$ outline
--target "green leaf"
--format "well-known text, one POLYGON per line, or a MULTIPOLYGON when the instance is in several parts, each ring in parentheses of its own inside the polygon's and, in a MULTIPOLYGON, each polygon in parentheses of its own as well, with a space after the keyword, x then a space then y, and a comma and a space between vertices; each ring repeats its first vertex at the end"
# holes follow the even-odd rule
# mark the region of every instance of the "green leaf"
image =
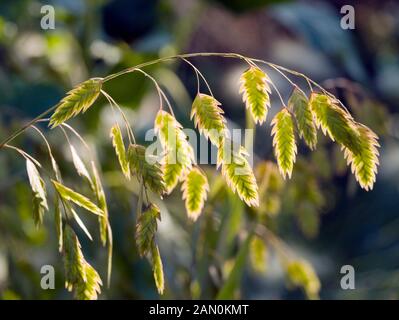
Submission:
POLYGON ((183 200, 185 200, 185 205, 188 217, 194 221, 196 221, 202 210, 204 206, 205 201, 207 197, 207 193, 209 190, 209 186, 207 178, 198 168, 193 167, 186 177, 183 183, 182 188, 183 196, 183 200))
POLYGON ((159 294, 163 294, 164 288, 164 279, 163 266, 158 246, 156 245, 154 241, 151 244, 151 259, 153 271, 153 274, 156 286, 159 294))
POLYGON ((250 68, 245 71, 242 75, 240 79, 241 84, 239 92, 243 94, 243 101, 245 104, 247 109, 249 109, 255 122, 261 124, 266 121, 267 114, 270 107, 270 99, 269 95, 271 91, 268 83, 270 80, 266 73, 258 67, 251 66, 250 68))
POLYGON ((102 85, 102 78, 92 78, 76 86, 75 88, 68 92, 67 96, 62 99, 54 113, 50 119, 49 125, 53 128, 59 125, 82 112, 84 113, 96 100, 100 93, 102 85))
POLYGON ((77 205, 84 208, 89 211, 100 216, 103 216, 104 214, 103 210, 102 210, 96 205, 92 202, 86 197, 61 184, 53 180, 51 180, 60 196, 66 201, 71 201, 77 205))
POLYGON ((339 102, 326 95, 317 93, 312 93, 310 100, 310 107, 316 121, 317 127, 322 129, 323 133, 327 135, 333 140, 344 146, 357 155, 361 150, 359 133, 351 116, 346 111, 339 107, 338 103, 339 102))
POLYGON ((160 211, 158 207, 154 204, 150 204, 148 208, 138 217, 138 221, 136 225, 136 242, 140 256, 144 256, 151 251, 151 246, 154 241, 155 234, 157 230, 157 220, 160 219, 160 211))
POLYGON ((358 124, 357 128, 360 135, 360 143, 361 149, 359 153, 355 154, 348 149, 349 148, 344 148, 344 154, 348 164, 351 166, 352 173, 355 174, 356 179, 361 187, 367 191, 372 190, 375 180, 376 182, 377 167, 379 164, 378 156, 379 156, 378 148, 380 147, 377 135, 370 129, 364 125, 358 124))
POLYGON ((243 274, 249 252, 250 244, 254 233, 250 233, 245 240, 241 245, 235 261, 234 265, 222 287, 218 293, 216 299, 221 300, 234 299, 236 291, 240 286, 240 282, 243 274))
POLYGON ((192 107, 191 114, 190 118, 194 120, 195 125, 201 133, 215 145, 218 146, 221 138, 225 136, 226 125, 226 121, 223 115, 223 110, 218 106, 222 105, 213 97, 199 92, 193 102, 192 107))
POLYGON ((110 135, 112 139, 112 143, 115 149, 116 154, 117 156, 123 173, 128 180, 130 180, 130 169, 128 161, 126 155, 125 146, 124 144, 122 135, 121 130, 118 124, 116 124, 111 128, 111 132, 110 135))
POLYGON ((320 282, 312 266, 307 261, 303 260, 296 260, 288 263, 286 270, 288 279, 291 284, 295 286, 300 287, 304 290, 306 294, 309 299, 317 299, 319 294, 320 286, 320 282))
POLYGON ((162 169, 155 156, 150 154, 146 154, 146 148, 143 146, 135 144, 131 144, 128 149, 128 160, 130 164, 131 171, 136 173, 144 182, 145 186, 149 187, 152 191, 162 196, 166 191, 165 184, 163 178, 163 173, 162 169))
POLYGON ((309 106, 309 102, 305 94, 299 89, 296 86, 288 102, 288 106, 293 112, 295 116, 300 138, 302 138, 312 151, 315 149, 317 142, 317 133, 316 126, 313 120, 313 116, 309 106))
POLYGON ((156 117, 154 127, 159 136, 165 154, 162 160, 164 180, 168 194, 174 189, 178 182, 183 178, 187 171, 191 169, 192 164, 194 161, 194 151, 192 147, 189 143, 186 135, 183 131, 181 125, 172 115, 160 109, 156 117))
POLYGON ((271 125, 273 126, 272 131, 273 141, 273 145, 279 168, 281 173, 284 179, 287 177, 291 178, 293 168, 296 158, 297 149, 296 145, 293 120, 288 110, 284 108, 278 113, 276 115, 272 121, 271 125))
POLYGON ((88 300, 93 300, 97 299, 98 294, 101 293, 101 289, 102 281, 96 270, 86 261, 81 250, 81 246, 77 237, 73 230, 66 224, 64 232, 64 255, 65 277, 65 285, 69 292, 70 291, 75 290, 75 296, 77 299, 88 300))
POLYGON ((228 186, 230 187, 232 191, 237 193, 241 200, 242 200, 249 206, 253 206, 257 207, 259 204, 258 188, 254 174, 250 165, 247 159, 248 155, 247 151, 241 146, 236 151, 236 149, 228 138, 224 143, 221 144, 218 150, 218 167, 220 164, 222 168, 221 170, 222 174, 225 178, 228 186))
POLYGON ((37 227, 41 225, 43 221, 43 217, 45 210, 48 210, 48 205, 46 197, 46 193, 45 184, 38 171, 36 167, 32 161, 26 158, 26 167, 30 185, 32 190, 33 196, 33 216, 35 223, 37 227))

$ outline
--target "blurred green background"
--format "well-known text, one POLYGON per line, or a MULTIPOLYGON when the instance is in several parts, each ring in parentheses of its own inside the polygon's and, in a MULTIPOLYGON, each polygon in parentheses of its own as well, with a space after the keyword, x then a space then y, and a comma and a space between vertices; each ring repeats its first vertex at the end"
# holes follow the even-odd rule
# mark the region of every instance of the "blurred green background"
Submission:
MULTIPOLYGON (((320 297, 326 299, 395 299, 399 297, 399 147, 398 143, 399 59, 399 3, 395 1, 344 1, 111 0, 75 0, 69 1, 1 0, 0 6, 0 140, 55 103, 74 85, 90 77, 101 76, 159 57, 186 52, 234 52, 270 61, 305 73, 343 100, 356 119, 368 125, 380 136, 381 150, 380 167, 376 185, 372 193, 361 190, 347 168, 338 148, 323 140, 315 153, 310 153, 302 146, 292 181, 285 183, 279 178, 264 192, 264 221, 293 251, 311 262, 320 278, 322 286, 320 297), (353 4, 356 15, 355 30, 345 30, 340 27, 340 9, 345 4, 353 4), (348 263, 356 269, 356 290, 342 290, 340 268, 348 263), (41 7, 47 3, 55 7, 55 30, 41 30, 41 7)), ((206 167, 211 184, 209 203, 202 218, 194 225, 185 216, 179 189, 165 199, 158 237, 165 270, 166 290, 164 297, 173 299, 214 298, 229 273, 252 213, 228 190, 213 169, 206 167)), ((6 299, 68 299, 72 297, 64 288, 62 259, 58 253, 52 214, 46 214, 44 227, 37 230, 31 217, 31 197, 23 159, 8 150, 0 150, 0 297, 6 299), (57 290, 42 290, 40 286, 40 267, 46 264, 55 265, 57 290)), ((70 122, 88 141, 102 169, 114 238, 113 280, 110 288, 103 288, 102 299, 158 299, 150 265, 136 253, 134 239, 136 189, 121 177, 109 137, 111 111, 105 99, 100 99, 90 111, 70 122)), ((107 83, 106 89, 124 109, 139 141, 143 141, 145 132, 151 127, 158 107, 157 96, 152 84, 137 73, 107 83)), ((191 60, 206 76, 216 97, 221 101, 231 127, 245 127, 245 111, 238 90, 238 78, 244 67, 239 61, 217 58, 196 58, 191 60)), ((234 297, 252 299, 300 299, 305 297, 301 290, 287 288, 284 273, 272 249, 262 268, 251 267, 250 256, 244 267, 241 280, 234 289, 234 297)), ((190 104, 196 91, 196 78, 188 65, 175 62, 155 65, 147 69, 168 92, 178 119, 185 127, 192 127, 189 117, 190 104)), ((53 147, 53 151, 70 183, 80 187, 78 178, 72 167, 68 146, 60 130, 49 131, 44 124, 40 124, 53 147)), ((100 247, 98 238, 92 243, 79 233, 86 258, 106 280, 106 250, 100 247)), ((45 145, 32 129, 12 143, 47 162, 45 145)), ((255 148, 257 160, 274 160, 269 125, 257 129, 255 148)), ((291 92, 291 85, 274 72, 267 70, 286 100, 291 92)), ((95 218, 82 214, 85 223, 94 228, 95 218)), ((271 115, 280 107, 277 97, 273 95, 271 115)), ((306 82, 295 80, 306 89, 306 82)))

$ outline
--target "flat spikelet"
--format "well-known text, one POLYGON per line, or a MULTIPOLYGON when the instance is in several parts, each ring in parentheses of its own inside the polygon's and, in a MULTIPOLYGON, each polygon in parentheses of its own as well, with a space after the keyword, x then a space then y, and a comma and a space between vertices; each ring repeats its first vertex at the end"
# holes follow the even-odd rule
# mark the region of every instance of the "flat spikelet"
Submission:
POLYGON ((69 188, 54 180, 51 180, 54 186, 61 198, 67 202, 70 201, 83 208, 99 216, 104 216, 104 213, 102 209, 101 209, 89 199, 85 196, 81 194, 76 192, 69 188))
POLYGON ((302 91, 297 88, 295 88, 288 102, 288 106, 293 112, 295 116, 296 121, 300 138, 302 138, 311 150, 315 149, 317 142, 317 133, 316 126, 313 120, 313 116, 309 106, 309 102, 306 96, 302 91))
POLYGON ((163 265, 160 254, 159 249, 154 240, 151 244, 151 260, 154 278, 158 293, 163 295, 164 287, 164 280, 163 265))
POLYGON ((251 263, 252 268, 257 272, 260 273, 264 272, 266 269, 268 257, 268 250, 264 240, 257 236, 256 236, 251 239, 250 248, 250 252, 249 259, 251 263))
POLYGON ((194 120, 195 125, 201 133, 215 145, 218 146, 221 138, 225 136, 226 125, 226 121, 223 115, 223 110, 219 106, 222 104, 213 97, 205 94, 199 93, 194 100, 192 106, 191 114, 190 118, 194 120))
POLYGON ((379 164, 378 156, 379 156, 378 148, 380 147, 377 135, 370 129, 364 125, 358 124, 357 127, 360 134, 360 139, 361 151, 357 154, 353 154, 348 148, 344 148, 344 154, 348 164, 351 168, 352 173, 355 175, 356 179, 361 187, 367 191, 372 190, 375 180, 376 182, 377 167, 379 164))
POLYGON ((156 117, 154 127, 159 136, 163 148, 165 152, 162 162, 164 176, 164 180, 167 192, 168 194, 172 191, 188 170, 190 170, 194 161, 194 151, 192 147, 188 142, 186 134, 183 132, 181 124, 170 114, 166 111, 160 110, 156 117))
POLYGON ((128 149, 128 159, 130 166, 131 171, 138 175, 143 182, 145 186, 149 187, 152 191, 162 196, 166 191, 165 184, 163 178, 163 172, 161 167, 154 155, 150 154, 146 155, 146 148, 143 146, 135 144, 131 144, 128 149))
POLYGON ((357 128, 351 116, 346 111, 339 107, 337 102, 327 95, 316 93, 312 93, 310 100, 310 107, 315 119, 317 127, 322 129, 323 133, 327 135, 333 140, 344 146, 357 155, 361 150, 359 135, 357 128))
POLYGON ((256 67, 252 66, 243 73, 240 79, 241 86, 240 87, 240 92, 243 96, 243 101, 245 104, 247 109, 249 109, 253 118, 256 123, 262 124, 266 119, 268 111, 268 108, 270 108, 270 99, 269 95, 271 91, 269 85, 270 79, 264 71, 256 67))
POLYGON ((185 205, 188 217, 192 220, 196 221, 202 210, 207 197, 207 193, 209 190, 209 186, 207 178, 198 168, 193 167, 186 177, 183 183, 182 188, 183 196, 183 200, 185 200, 185 205))
POLYGON ((35 223, 37 227, 41 225, 43 221, 43 216, 45 211, 48 211, 48 205, 46 197, 46 193, 45 184, 38 171, 35 165, 31 160, 27 159, 26 162, 26 167, 28 175, 30 185, 32 190, 33 198, 33 216, 35 223))
POLYGON ((304 290, 306 294, 309 299, 317 299, 321 287, 319 279, 311 264, 304 260, 295 260, 290 262, 289 262, 286 268, 287 276, 290 283, 296 287, 300 287, 304 290))
POLYGON ((157 230, 157 220, 160 220, 160 211, 158 207, 154 204, 150 204, 150 206, 138 217, 138 221, 136 225, 136 242, 138 250, 140 256, 144 256, 150 252, 152 243, 154 242, 154 237, 157 230))
POLYGON ((50 120, 49 125, 53 128, 57 126, 82 112, 84 113, 96 100, 100 92, 102 85, 102 78, 92 78, 76 86, 75 88, 68 92, 67 96, 62 99, 50 120))
POLYGON ((115 124, 111 129, 110 136, 112 140, 113 147, 115 148, 116 155, 117 155, 120 166, 121 166, 122 172, 127 179, 130 180, 130 168, 126 155, 125 145, 124 145, 122 133, 120 128, 118 124, 115 124))
POLYGON ((218 147, 218 166, 221 165, 221 171, 226 180, 227 184, 233 192, 236 192, 240 198, 242 200, 249 206, 259 206, 258 188, 254 174, 250 165, 247 159, 248 155, 247 151, 242 147, 231 149, 232 143, 227 144, 224 143, 218 147))
POLYGON ((112 231, 110 227, 108 209, 106 197, 105 193, 100 177, 99 173, 93 160, 91 163, 92 168, 93 182, 92 188, 94 193, 96 197, 99 208, 103 211, 104 215, 98 217, 100 239, 103 246, 107 245, 108 253, 107 281, 109 287, 111 277, 112 267, 113 242, 112 235, 112 231))
POLYGON ((100 177, 99 173, 95 165, 94 161, 92 161, 91 166, 93 178, 92 190, 95 195, 97 201, 98 207, 103 211, 103 215, 98 217, 99 220, 100 238, 101 241, 104 247, 107 243, 108 229, 108 208, 105 194, 100 177))
POLYGON ((75 290, 75 298, 82 300, 93 300, 97 299, 98 294, 101 293, 101 289, 102 281, 96 270, 86 261, 81 250, 81 246, 77 237, 73 230, 66 224, 64 231, 64 256, 65 278, 65 287, 70 291, 75 290))
POLYGON ((92 181, 92 179, 84 163, 78 154, 75 148, 71 145, 70 146, 70 147, 73 163, 77 172, 79 175, 80 176, 85 178, 90 184, 94 183, 92 181))
POLYGON ((57 237, 58 243, 58 248, 59 252, 62 252, 63 248, 63 227, 62 214, 60 205, 60 201, 58 197, 59 196, 55 196, 54 206, 55 208, 55 213, 54 218, 56 230, 57 237))
POLYGON ((276 115, 272 121, 271 125, 273 126, 272 131, 273 141, 273 145, 279 169, 284 179, 287 177, 291 178, 293 167, 296 160, 297 147, 296 144, 295 137, 293 120, 288 110, 284 108, 278 113, 276 115))

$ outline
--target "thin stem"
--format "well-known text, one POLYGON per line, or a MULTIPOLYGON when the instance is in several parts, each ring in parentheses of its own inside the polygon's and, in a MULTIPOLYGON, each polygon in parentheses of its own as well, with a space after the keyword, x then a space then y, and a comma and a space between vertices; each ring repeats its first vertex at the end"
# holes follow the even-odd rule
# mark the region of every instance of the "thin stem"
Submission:
POLYGON ((89 152, 90 158, 93 158, 91 154, 91 150, 89 146, 87 144, 83 138, 74 128, 69 125, 65 123, 62 123, 61 126, 63 126, 69 129, 81 142, 87 150, 89 152))
POLYGON ((213 96, 213 94, 209 84, 204 76, 197 67, 188 60, 184 58, 181 59, 184 61, 192 67, 196 74, 197 80, 198 92, 199 94, 200 89, 199 76, 202 78, 211 96, 213 96))
POLYGON ((8 144, 4 144, 4 147, 7 148, 17 151, 20 154, 27 160, 30 160, 35 163, 35 165, 39 167, 40 168, 42 167, 40 163, 32 156, 27 153, 21 149, 14 146, 8 144))
POLYGON ((49 143, 45 136, 41 131, 41 130, 36 127, 35 125, 31 125, 32 128, 37 131, 37 133, 41 136, 45 143, 47 147, 50 157, 53 158, 53 156, 51 148, 49 143))
POLYGON ((72 146, 71 142, 68 135, 63 127, 64 126, 59 126, 60 129, 63 133, 66 139, 69 146, 72 146))
POLYGON ((272 87, 273 87, 277 94, 278 95, 283 107, 286 107, 286 105, 283 99, 281 94, 273 82, 271 82, 272 87))
POLYGON ((283 260, 288 261, 292 260, 292 253, 286 244, 267 228, 261 224, 257 224, 255 229, 255 233, 260 237, 263 238, 263 237, 267 238, 270 243, 275 247, 276 251, 280 254, 283 259, 283 260))
POLYGON ((199 94, 200 90, 200 83, 199 74, 197 70, 194 65, 191 64, 187 59, 183 58, 181 59, 184 61, 192 67, 195 73, 197 82, 197 94, 199 94))
POLYGON ((137 68, 133 71, 138 71, 140 72, 147 77, 152 80, 158 92, 160 101, 160 109, 162 109, 163 103, 162 97, 165 100, 172 115, 174 116, 174 113, 171 105, 167 97, 164 92, 160 87, 157 81, 150 75, 144 71, 138 68, 137 68))
POLYGON ((32 128, 35 129, 42 138, 47 146, 48 151, 51 162, 52 167, 54 175, 57 180, 61 180, 61 174, 53 154, 49 143, 45 136, 40 129, 38 129, 35 125, 31 125, 32 128))
POLYGON ((118 109, 122 116, 124 120, 126 129, 127 130, 129 142, 132 143, 132 140, 136 145, 136 140, 132 129, 126 115, 122 109, 116 102, 108 93, 103 90, 101 90, 102 93, 106 98, 110 104, 113 109, 113 105, 114 106, 118 109))
MULTIPOLYGON (((103 83, 132 72, 139 71, 150 76, 140 69, 149 66, 164 62, 170 61, 176 59, 180 59, 198 57, 221 57, 226 58, 239 59, 251 64, 250 62, 256 62, 265 64, 278 69, 303 78, 307 81, 311 90, 313 89, 311 84, 318 88, 327 95, 336 99, 343 108, 348 111, 342 102, 326 90, 319 84, 308 77, 304 74, 281 66, 261 59, 249 58, 237 53, 229 53, 207 52, 201 52, 197 53, 189 53, 169 56, 145 62, 109 75, 103 78, 103 83)), ((0 149, 4 147, 8 143, 13 140, 26 130, 31 125, 42 119, 45 116, 55 110, 61 104, 58 103, 27 123, 26 125, 16 131, 4 140, 0 145, 0 149)), ((156 82, 157 89, 160 89, 157 83, 156 82)), ((164 94, 159 94, 164 97, 164 94)), ((153 81, 157 82, 151 77, 153 81)))
POLYGON ((176 55, 165 57, 150 61, 142 63, 133 67, 122 70, 116 73, 110 75, 104 78, 102 82, 106 82, 123 75, 133 72, 138 68, 141 68, 168 61, 176 59, 186 58, 199 57, 206 57, 215 56, 227 58, 233 58, 246 60, 247 58, 239 54, 233 53, 225 53, 205 52, 199 53, 192 53, 176 55))
POLYGON ((17 137, 27 129, 33 124, 37 122, 50 113, 55 110, 56 110, 60 103, 58 103, 45 111, 30 121, 25 125, 16 131, 4 140, 0 145, 0 149, 1 149, 6 146, 5 145, 13 140, 17 137))
MULTIPOLYGON (((278 95, 283 107, 286 107, 286 105, 279 90, 278 90, 273 81, 270 81, 270 83, 275 91, 276 91, 277 95, 278 95)), ((250 65, 256 66, 254 67, 260 68, 252 61, 251 60, 250 65)), ((247 62, 249 63, 248 60, 247 62)))

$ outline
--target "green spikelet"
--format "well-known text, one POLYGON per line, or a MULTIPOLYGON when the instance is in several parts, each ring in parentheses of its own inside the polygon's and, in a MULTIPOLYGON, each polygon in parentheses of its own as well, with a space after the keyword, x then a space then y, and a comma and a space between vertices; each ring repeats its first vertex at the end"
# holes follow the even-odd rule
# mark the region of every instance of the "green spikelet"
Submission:
POLYGON ((98 294, 101 293, 101 288, 102 282, 100 277, 96 271, 85 259, 81 250, 81 246, 77 237, 73 230, 66 224, 64 231, 64 256, 65 278, 65 285, 69 292, 70 291, 75 290, 75 298, 82 300, 93 300, 97 299, 98 294))
POLYGON ((85 178, 90 183, 88 184, 93 184, 92 179, 84 163, 78 154, 75 148, 71 145, 70 146, 70 147, 73 163, 77 172, 79 175, 80 176, 85 178))
POLYGON ((227 184, 232 190, 232 191, 237 193, 241 200, 243 200, 249 207, 253 206, 257 207, 259 204, 258 188, 254 174, 250 165, 247 159, 248 155, 247 151, 242 146, 236 147, 227 139, 218 147, 218 168, 221 164, 221 171, 226 180, 227 184))
POLYGON ((61 198, 68 202, 69 201, 70 201, 83 208, 99 216, 104 216, 104 212, 88 198, 59 183, 57 181, 51 180, 54 186, 61 198))
POLYGON ((108 209, 106 197, 105 193, 100 177, 99 173, 93 160, 91 164, 93 180, 92 189, 96 197, 99 208, 103 211, 104 215, 98 217, 100 239, 103 246, 107 245, 108 255, 107 278, 107 282, 109 287, 111 277, 112 269, 112 263, 113 245, 112 232, 109 221, 108 209))
POLYGON ((162 196, 166 191, 165 184, 163 178, 163 174, 162 169, 155 156, 150 154, 146 155, 146 148, 143 146, 135 144, 131 144, 128 149, 128 159, 130 166, 132 172, 136 173, 142 179, 143 183, 147 186, 154 192, 162 196))
POLYGON ((191 119, 194 119, 194 123, 200 132, 202 134, 211 141, 214 145, 218 146, 221 138, 225 136, 226 125, 226 121, 223 115, 223 111, 220 107, 221 104, 213 97, 205 94, 199 93, 196 97, 192 105, 191 115, 191 119))
POLYGON ((367 191, 372 190, 375 180, 376 182, 377 167, 379 164, 378 156, 379 156, 378 148, 380 147, 377 135, 370 129, 364 125, 358 124, 357 127, 360 134, 360 139, 361 151, 357 154, 353 154, 348 148, 344 148, 344 154, 348 164, 351 168, 352 173, 355 175, 356 179, 361 187, 367 191))
POLYGON ((297 149, 296 145, 293 120, 288 110, 284 108, 278 113, 276 115, 272 121, 271 125, 273 126, 272 130, 273 140, 273 145, 279 168, 281 173, 284 178, 288 177, 291 178, 293 168, 296 158, 297 149))
POLYGON ((259 237, 256 236, 251 239, 250 248, 250 259, 251 265, 254 270, 255 271, 259 273, 263 273, 266 269, 268 253, 266 245, 264 241, 264 240, 259 237))
POLYGON ((103 211, 103 215, 98 217, 99 221, 100 237, 102 244, 105 246, 107 239, 108 213, 108 210, 105 193, 103 188, 99 174, 94 162, 92 160, 91 165, 93 179, 92 190, 96 197, 97 203, 99 208, 103 211))
POLYGON ((102 85, 102 78, 92 78, 76 86, 75 88, 68 92, 67 96, 62 99, 50 120, 49 125, 53 128, 59 125, 82 112, 84 113, 96 100, 100 93, 102 85))
POLYGON ((55 205, 55 218, 54 216, 56 231, 58 243, 58 248, 59 252, 62 252, 63 248, 63 227, 62 214, 60 205, 60 201, 58 196, 55 196, 54 207, 55 205))
POLYGON ((129 180, 130 180, 130 169, 129 164, 127 160, 125 146, 124 144, 121 130, 118 124, 115 124, 111 129, 110 136, 112 140, 112 143, 115 149, 116 154, 123 173, 125 177, 129 180))
POLYGON ((45 184, 33 162, 27 158, 26 163, 26 167, 28 175, 30 185, 32 190, 33 198, 33 216, 35 223, 37 227, 41 225, 43 221, 44 212, 48 210, 48 205, 46 197, 46 193, 45 184))
POLYGON ((185 200, 185 205, 188 217, 194 221, 196 221, 202 210, 204 206, 205 201, 207 197, 207 192, 209 191, 209 187, 207 177, 197 168, 193 167, 186 177, 183 183, 182 188, 183 196, 183 200, 185 200))
POLYGON ((156 117, 154 126, 159 135, 162 146, 165 152, 162 162, 164 175, 164 180, 167 191, 169 193, 174 189, 177 184, 191 167, 194 160, 194 151, 192 147, 189 143, 180 123, 170 114, 160 109, 156 117))
POLYGON ((163 294, 164 290, 164 279, 163 266, 161 258, 159 251, 159 249, 154 240, 151 244, 151 259, 153 271, 153 274, 156 286, 159 294, 163 294))
POLYGON ((310 107, 316 121, 317 127, 322 129, 325 136, 328 132, 329 137, 333 140, 344 146, 357 155, 361 150, 359 133, 351 116, 344 110, 338 106, 338 102, 326 95, 317 93, 312 93, 310 100, 310 107))
POLYGON ((302 138, 312 151, 315 149, 317 142, 317 133, 315 124, 313 120, 313 116, 309 106, 309 102, 307 98, 303 92, 297 88, 295 88, 288 102, 288 106, 293 112, 295 116, 300 138, 302 138))
POLYGON ((154 240, 154 237, 157 230, 157 220, 160 219, 160 211, 158 207, 154 204, 150 204, 150 206, 138 217, 138 221, 136 227, 136 242, 140 256, 144 256, 149 253, 151 249, 151 245, 154 240))
POLYGON ((296 260, 289 263, 286 268, 287 276, 290 283, 295 286, 303 288, 305 292, 309 299, 317 299, 320 288, 320 281, 311 264, 304 260, 296 260))
POLYGON ((270 80, 266 73, 262 70, 257 67, 252 66, 243 73, 240 79, 241 86, 240 87, 240 92, 243 96, 243 101, 245 104, 247 109, 249 109, 255 122, 261 124, 266 120, 267 114, 270 107, 270 99, 269 95, 271 91, 268 83, 270 80))
POLYGON ((163 174, 162 169, 155 156, 150 154, 146 155, 145 152, 145 147, 140 145, 134 144, 130 144, 128 151, 128 158, 130 165, 131 172, 135 172, 139 176, 143 178, 144 184, 148 187, 154 192, 162 196, 166 192, 165 183, 163 180, 163 174))

